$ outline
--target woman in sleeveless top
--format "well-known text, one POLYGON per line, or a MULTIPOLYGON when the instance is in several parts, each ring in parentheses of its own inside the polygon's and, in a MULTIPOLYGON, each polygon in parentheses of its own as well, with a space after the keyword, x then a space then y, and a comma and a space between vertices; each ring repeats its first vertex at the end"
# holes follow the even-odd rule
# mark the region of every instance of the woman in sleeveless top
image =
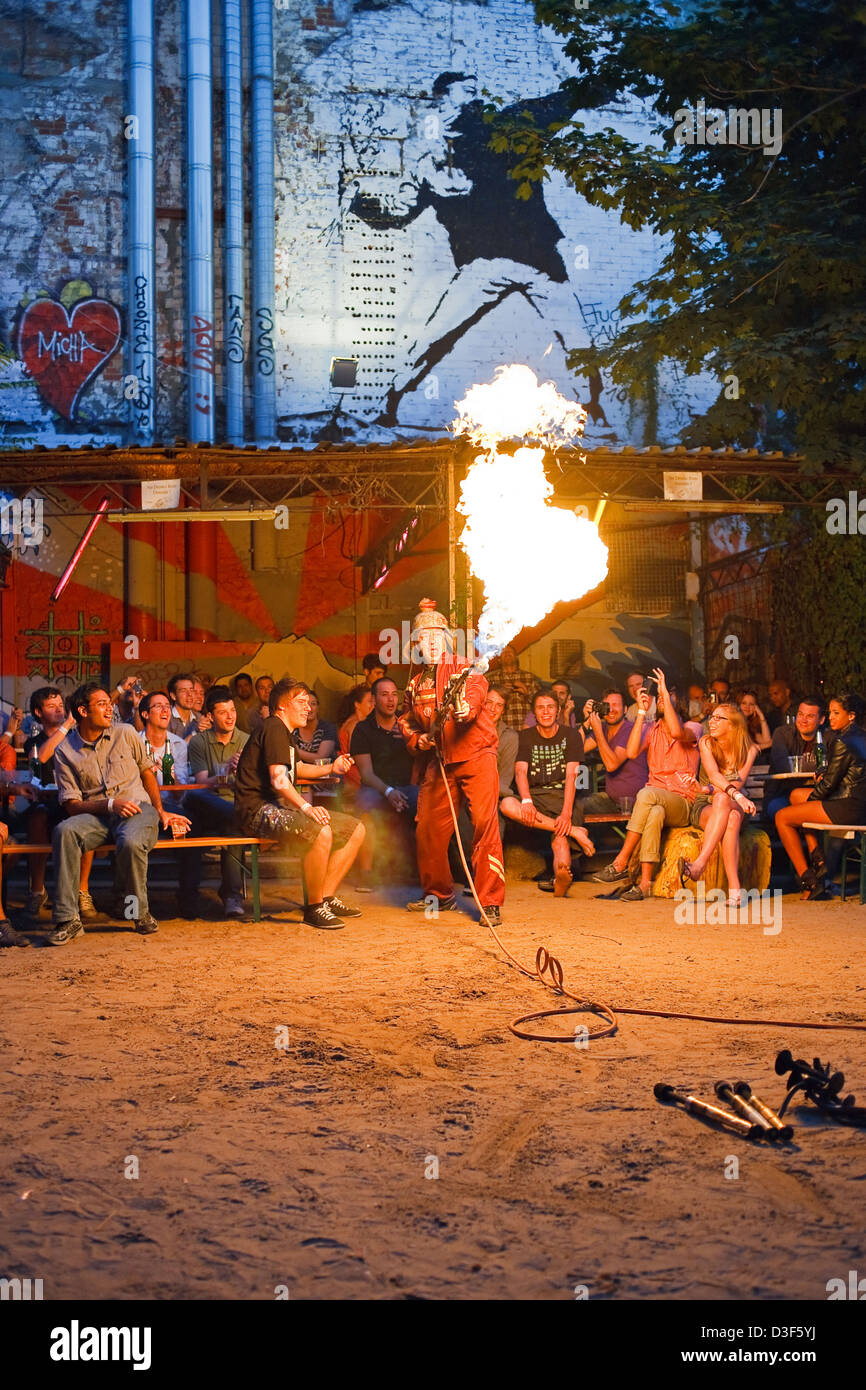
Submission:
POLYGON ((700 879, 712 854, 721 841, 723 861, 728 883, 728 905, 740 906, 739 859, 739 835, 744 816, 754 814, 756 807, 741 791, 758 753, 757 745, 751 741, 743 713, 732 702, 715 707, 709 715, 709 733, 700 739, 702 790, 693 802, 691 824, 705 832, 700 855, 690 862, 681 858, 679 866, 681 884, 700 879))

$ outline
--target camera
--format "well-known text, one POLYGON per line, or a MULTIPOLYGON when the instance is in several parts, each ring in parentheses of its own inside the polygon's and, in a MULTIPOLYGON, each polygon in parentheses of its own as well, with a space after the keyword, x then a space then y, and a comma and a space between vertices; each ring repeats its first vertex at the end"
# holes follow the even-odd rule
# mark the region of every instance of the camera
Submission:
POLYGON ((143 688, 140 680, 136 680, 132 688, 133 692, 138 695, 142 695, 143 688))
POLYGON ((599 716, 599 718, 603 718, 610 714, 611 707, 608 701, 598 701, 592 700, 590 707, 590 712, 599 716))

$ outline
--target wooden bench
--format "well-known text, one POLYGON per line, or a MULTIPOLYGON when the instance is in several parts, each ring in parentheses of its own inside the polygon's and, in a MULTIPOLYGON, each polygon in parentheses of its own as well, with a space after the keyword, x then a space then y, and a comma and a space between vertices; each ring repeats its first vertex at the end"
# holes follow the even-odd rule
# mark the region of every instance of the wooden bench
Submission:
POLYGON ((608 824, 623 841, 626 833, 625 828, 630 818, 630 813, 587 813, 584 818, 584 824, 608 824))
MULTIPOLYGON (((253 920, 257 922, 261 920, 259 848, 277 846, 278 840, 255 837, 187 837, 161 838, 157 840, 150 853, 162 850, 187 849, 226 848, 238 846, 250 849, 250 875, 252 894, 253 920)), ((42 855, 51 854, 49 845, 8 841, 2 847, 2 857, 21 854, 42 855)), ((101 858, 115 852, 115 845, 110 842, 96 848, 93 853, 101 858)), ((242 856, 242 872, 247 871, 242 856)))
POLYGON ((807 823, 802 824, 801 829, 822 833, 824 840, 824 854, 826 860, 827 846, 827 838, 833 836, 844 840, 840 867, 841 901, 846 902, 846 885, 848 856, 852 851, 859 856, 860 871, 859 888, 859 900, 862 905, 866 900, 866 826, 858 825, 829 825, 825 823, 807 823))

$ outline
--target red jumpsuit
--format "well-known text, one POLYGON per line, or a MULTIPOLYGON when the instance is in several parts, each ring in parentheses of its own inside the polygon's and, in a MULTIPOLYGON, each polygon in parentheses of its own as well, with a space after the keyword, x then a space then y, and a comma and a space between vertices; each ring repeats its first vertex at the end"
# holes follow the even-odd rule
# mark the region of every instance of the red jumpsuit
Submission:
MULTIPOLYGON (((493 719, 484 706, 489 684, 479 672, 469 677, 461 695, 469 711, 466 719, 456 719, 450 709, 440 735, 443 759, 457 815, 466 799, 473 827, 472 868, 477 894, 483 906, 501 906, 504 900, 505 879, 498 819, 499 783, 497 764, 498 737, 493 719)), ((406 690, 407 710, 399 720, 408 748, 417 757, 428 759, 421 779, 417 815, 417 844, 419 871, 424 894, 446 899, 455 891, 447 852, 455 829, 437 754, 418 752, 418 735, 431 732, 449 678, 471 664, 465 660, 444 657, 435 668, 435 685, 427 671, 412 678, 406 690)))

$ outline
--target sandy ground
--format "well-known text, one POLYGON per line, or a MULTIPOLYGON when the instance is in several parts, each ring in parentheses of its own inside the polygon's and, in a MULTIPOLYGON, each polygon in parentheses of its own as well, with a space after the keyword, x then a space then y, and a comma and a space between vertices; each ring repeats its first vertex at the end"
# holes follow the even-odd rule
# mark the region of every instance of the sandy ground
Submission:
MULTIPOLYGON (((293 1298, 572 1299, 581 1284, 592 1298, 824 1299, 827 1280, 865 1267, 866 1132, 838 1127, 807 1106, 795 1110, 796 1142, 783 1151, 718 1133, 654 1101, 652 1087, 660 1079, 690 1086, 710 1099, 714 1080, 745 1078, 772 1103, 784 1093, 772 1066, 778 1047, 831 1059, 866 1102, 866 1034, 698 1024, 621 1016, 618 1034, 584 1048, 518 1041, 507 1021, 557 1001, 504 963, 468 908, 430 923, 401 910, 410 893, 353 897, 365 915, 334 934, 308 929, 278 883, 265 884, 266 920, 259 924, 171 921, 171 890, 154 891, 160 934, 142 939, 106 920, 68 948, 0 952, 0 1042, 3 1062, 0 1275, 43 1277, 45 1298, 273 1299, 282 1284, 293 1298)), ((585 881, 558 902, 528 883, 509 885, 504 937, 527 960, 544 943, 561 958, 570 988, 621 1006, 815 1020, 866 1019, 866 906, 784 901, 783 930, 768 937, 759 925, 677 926, 671 901, 628 906, 593 900, 598 887, 585 881)))

